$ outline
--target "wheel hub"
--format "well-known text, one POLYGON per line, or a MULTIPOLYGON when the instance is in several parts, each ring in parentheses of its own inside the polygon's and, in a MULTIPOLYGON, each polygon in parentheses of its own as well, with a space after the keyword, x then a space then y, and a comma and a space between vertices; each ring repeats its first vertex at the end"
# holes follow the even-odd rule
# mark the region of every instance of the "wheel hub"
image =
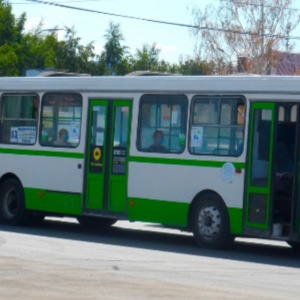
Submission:
POLYGON ((219 211, 218 211, 215 207, 211 206, 210 207, 206 207, 201 210, 199 214, 199 221, 198 219, 199 230, 201 234, 205 239, 209 240, 213 240, 219 233, 221 229, 221 219, 219 211))

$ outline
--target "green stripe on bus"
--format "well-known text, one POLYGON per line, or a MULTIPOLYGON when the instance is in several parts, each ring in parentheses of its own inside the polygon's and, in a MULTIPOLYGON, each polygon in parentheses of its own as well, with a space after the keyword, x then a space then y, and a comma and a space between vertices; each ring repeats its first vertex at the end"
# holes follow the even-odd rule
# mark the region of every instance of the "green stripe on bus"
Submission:
MULTIPOLYGON (((161 164, 179 165, 194 166, 211 167, 220 168, 228 161, 212 161, 194 160, 182 159, 178 158, 178 159, 169 158, 163 157, 165 158, 150 157, 130 156, 129 159, 130 162, 150 163, 161 164)), ((232 162, 236 169, 245 169, 245 163, 243 162, 232 162)))
POLYGON ((28 188, 24 188, 25 198, 25 202, 26 209, 54 213, 72 215, 76 216, 82 214, 82 194, 69 193, 54 191, 49 191, 42 189, 28 188))
MULTIPOLYGON (((148 199, 134 198, 129 198, 128 213, 128 219, 131 221, 136 221, 158 223, 168 226, 171 226, 183 228, 187 228, 188 220, 188 214, 190 203, 175 202, 155 200, 148 199)), ((236 235, 241 235, 243 230, 242 226, 243 210, 239 208, 228 208, 228 212, 230 221, 230 233, 236 235)))
POLYGON ((230 221, 230 233, 235 235, 239 235, 243 233, 243 228, 242 224, 243 218, 243 209, 239 208, 233 208, 229 207, 228 210, 229 217, 230 221))
POLYGON ((187 225, 187 219, 189 204, 187 203, 174 202, 154 200, 147 199, 133 198, 129 198, 128 213, 128 219, 131 221, 137 221, 159 223, 165 225, 185 228, 187 225))
POLYGON ((22 155, 39 156, 56 157, 73 158, 82 159, 84 158, 84 154, 82 153, 76 153, 57 151, 37 150, 20 149, 4 148, 0 148, 0 154, 7 154, 22 155))

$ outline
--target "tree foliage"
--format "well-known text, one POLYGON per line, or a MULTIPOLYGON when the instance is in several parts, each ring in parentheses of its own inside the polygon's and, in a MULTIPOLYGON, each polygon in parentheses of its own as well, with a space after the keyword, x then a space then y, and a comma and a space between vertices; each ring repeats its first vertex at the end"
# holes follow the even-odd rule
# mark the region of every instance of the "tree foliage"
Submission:
POLYGON ((181 73, 185 75, 206 75, 214 71, 215 66, 211 64, 206 64, 204 60, 188 58, 181 59, 178 64, 171 64, 164 60, 159 60, 160 50, 155 43, 141 45, 141 48, 136 49, 134 55, 130 54, 126 45, 124 45, 124 37, 121 29, 120 24, 110 23, 105 33, 106 42, 101 53, 95 53, 94 42, 83 45, 74 28, 54 28, 51 30, 43 29, 44 25, 42 19, 38 25, 29 32, 24 32, 24 27, 26 20, 26 13, 17 18, 13 15, 11 6, 7 1, 0 0, 0 76, 21 76, 26 69, 42 69, 52 68, 58 71, 63 71, 81 73, 87 73, 93 75, 125 75, 134 71, 155 71, 171 73, 181 73), (64 30, 65 34, 63 39, 58 39, 58 31, 64 30))
POLYGON ((18 58, 13 47, 12 47, 7 44, 0 46, 0 76, 17 76, 18 74, 18 58))
POLYGON ((11 5, 7 2, 0 0, 0 76, 9 76, 18 75, 18 66, 19 68, 18 58, 21 49, 20 45, 22 38, 26 17, 23 13, 17 20, 12 13, 12 9, 11 5))
POLYGON ((9 44, 7 45, 12 45, 12 46, 21 41, 24 28, 25 20, 26 22, 26 16, 24 12, 17 20, 12 12, 12 6, 8 2, 1 0, 0 1, 0 21, 1 19, 0 26, 0 45, 9 44))
POLYGON ((72 72, 84 73, 90 66, 89 66, 92 62, 93 58, 95 57, 94 50, 93 42, 92 42, 85 46, 80 43, 81 38, 77 37, 74 28, 70 28, 66 27, 65 30, 65 40, 58 42, 56 51, 55 66, 57 69, 72 72))
MULTIPOLYGON (((192 11, 194 22, 197 27, 193 32, 196 42, 196 51, 199 56, 220 65, 219 69, 222 74, 230 72, 230 68, 238 63, 241 71, 261 74, 265 74, 269 72, 276 58, 276 52, 286 50, 286 38, 299 23, 300 19, 297 11, 292 9, 293 0, 255 0, 231 1, 220 1, 218 8, 208 4, 203 11, 196 7, 192 11)), ((289 52, 293 44, 289 44, 289 52)))
POLYGON ((124 39, 123 35, 120 28, 120 24, 115 24, 117 23, 109 22, 109 27, 106 32, 105 36, 106 40, 106 42, 104 46, 104 57, 106 64, 107 68, 110 70, 111 74, 115 74, 116 72, 117 66, 120 64, 126 53, 127 47, 122 45, 122 42, 124 39))
POLYGON ((177 72, 183 75, 209 75, 213 74, 216 70, 215 71, 216 64, 212 62, 211 63, 207 63, 203 61, 198 57, 193 59, 188 57, 184 59, 184 58, 181 57, 177 68, 177 72))
POLYGON ((159 57, 160 49, 157 48, 155 43, 151 44, 153 45, 146 44, 142 45, 142 49, 137 49, 133 59, 133 68, 136 70, 147 70, 151 71, 158 70, 159 68, 159 57))

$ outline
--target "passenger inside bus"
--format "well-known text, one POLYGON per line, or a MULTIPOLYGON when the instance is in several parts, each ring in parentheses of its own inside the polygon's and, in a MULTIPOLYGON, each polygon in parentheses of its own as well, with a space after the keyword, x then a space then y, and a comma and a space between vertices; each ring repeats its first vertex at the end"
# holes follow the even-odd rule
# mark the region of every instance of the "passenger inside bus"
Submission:
POLYGON ((164 135, 162 131, 160 130, 156 130, 153 134, 153 144, 147 149, 148 151, 157 152, 167 152, 167 149, 162 145, 164 140, 164 135))
POLYGON ((55 146, 70 146, 72 145, 68 142, 69 138, 69 134, 67 129, 63 128, 59 130, 58 138, 54 143, 55 146))

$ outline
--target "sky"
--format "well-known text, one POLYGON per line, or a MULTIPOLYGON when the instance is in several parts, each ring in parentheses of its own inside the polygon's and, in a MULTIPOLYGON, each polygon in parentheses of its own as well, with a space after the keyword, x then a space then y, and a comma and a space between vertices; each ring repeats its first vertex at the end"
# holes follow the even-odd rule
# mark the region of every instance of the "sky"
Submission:
MULTIPOLYGON (((159 58, 165 60, 170 63, 178 63, 180 57, 191 57, 194 53, 194 39, 188 27, 169 25, 149 22, 96 13, 82 11, 36 3, 23 0, 8 0, 12 4, 13 14, 17 17, 25 12, 27 16, 27 21, 24 30, 29 31, 36 27, 41 20, 43 21, 43 29, 74 27, 76 32, 76 36, 81 38, 81 44, 86 45, 93 41, 95 48, 95 53, 100 54, 106 41, 104 36, 108 27, 110 22, 119 24, 124 37, 123 45, 129 46, 129 51, 132 55, 145 44, 152 45, 154 42, 160 50, 160 54, 159 58)), ((191 11, 195 6, 203 10, 208 3, 218 5, 218 0, 43 0, 47 2, 59 3, 65 5, 104 12, 149 19, 183 24, 192 25, 193 21, 191 11)), ((293 7, 300 10, 300 0, 295 0, 293 7)), ((65 31, 61 30, 57 32, 59 39, 63 37, 65 31)), ((298 31, 292 32, 292 36, 300 36, 300 27, 298 31)), ((300 46, 295 47, 300 53, 300 46)))

